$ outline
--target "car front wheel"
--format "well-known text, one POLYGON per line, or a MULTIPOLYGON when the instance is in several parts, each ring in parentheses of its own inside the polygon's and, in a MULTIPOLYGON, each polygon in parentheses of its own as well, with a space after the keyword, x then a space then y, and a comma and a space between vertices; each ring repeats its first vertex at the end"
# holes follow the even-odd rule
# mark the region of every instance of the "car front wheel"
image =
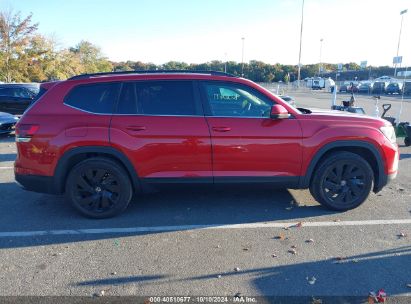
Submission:
POLYGON ((312 179, 310 187, 310 191, 315 199, 324 206, 333 210, 343 211, 355 208, 362 204, 367 198, 373 186, 373 182, 374 178, 373 171, 369 164, 365 159, 358 155, 350 152, 337 152, 332 154, 320 163, 312 179))

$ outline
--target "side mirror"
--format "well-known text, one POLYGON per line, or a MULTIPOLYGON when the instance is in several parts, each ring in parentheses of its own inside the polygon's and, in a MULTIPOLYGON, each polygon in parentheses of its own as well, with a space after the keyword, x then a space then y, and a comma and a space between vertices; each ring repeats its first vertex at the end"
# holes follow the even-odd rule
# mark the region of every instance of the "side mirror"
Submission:
POLYGON ((276 104, 271 107, 270 117, 273 119, 284 119, 289 118, 290 114, 288 112, 282 105, 276 104))

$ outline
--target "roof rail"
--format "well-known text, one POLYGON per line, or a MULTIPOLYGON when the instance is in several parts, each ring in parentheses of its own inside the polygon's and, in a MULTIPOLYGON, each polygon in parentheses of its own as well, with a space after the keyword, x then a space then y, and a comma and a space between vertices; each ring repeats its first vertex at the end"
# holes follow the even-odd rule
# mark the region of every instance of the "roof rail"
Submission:
POLYGON ((85 79, 93 77, 103 76, 116 75, 141 74, 147 74, 176 73, 199 74, 206 74, 219 76, 236 77, 235 75, 223 72, 217 71, 194 70, 134 70, 132 71, 123 71, 105 72, 86 74, 77 75, 67 79, 68 80, 72 80, 85 79))

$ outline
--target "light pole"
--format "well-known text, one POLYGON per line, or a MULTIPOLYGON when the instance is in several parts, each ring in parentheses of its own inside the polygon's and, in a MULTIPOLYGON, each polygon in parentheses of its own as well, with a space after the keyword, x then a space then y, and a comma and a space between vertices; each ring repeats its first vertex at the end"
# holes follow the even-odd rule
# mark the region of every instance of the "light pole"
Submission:
MULTIPOLYGON (((399 35, 397 50, 396 56, 398 59, 399 54, 400 42, 402 29, 403 21, 404 14, 407 13, 408 10, 406 9, 400 12, 401 17, 401 21, 399 35)), ((394 77, 396 76, 397 66, 397 62, 395 62, 394 77)))
POLYGON ((320 58, 319 69, 319 76, 321 76, 322 70, 322 48, 323 38, 321 38, 320 41, 320 56, 319 60, 320 58))
POLYGON ((301 72, 301 55, 302 43, 303 25, 304 7, 304 0, 302 0, 302 9, 301 20, 300 35, 299 52, 298 69, 297 86, 298 87, 300 86, 301 72))
POLYGON ((227 73, 227 53, 225 53, 224 60, 224 72, 227 73))
POLYGON ((242 65, 241 72, 241 76, 244 77, 244 42, 245 38, 244 37, 240 38, 242 39, 242 65))

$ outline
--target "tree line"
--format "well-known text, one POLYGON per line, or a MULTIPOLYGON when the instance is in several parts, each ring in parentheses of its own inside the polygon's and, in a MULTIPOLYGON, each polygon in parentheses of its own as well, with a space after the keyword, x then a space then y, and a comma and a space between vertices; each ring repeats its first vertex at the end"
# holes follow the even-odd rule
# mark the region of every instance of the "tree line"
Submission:
MULTIPOLYGON (((33 23, 31 14, 23 18, 20 12, 15 13, 10 10, 0 12, 0 81, 7 82, 40 82, 54 80, 62 80, 78 74, 117 71, 146 70, 208 70, 223 71, 238 76, 243 76, 256 82, 276 82, 280 81, 289 82, 297 79, 298 67, 294 65, 270 64, 255 60, 245 63, 240 63, 233 61, 224 62, 216 60, 199 64, 189 64, 184 62, 172 61, 162 64, 146 63, 138 61, 114 62, 105 57, 99 47, 88 41, 80 41, 77 45, 67 48, 59 48, 55 40, 40 34, 38 30, 38 23, 33 23)), ((301 79, 319 75, 320 64, 309 64, 301 67, 301 79)), ((322 63, 323 74, 335 72, 337 68, 336 64, 322 63)), ((343 66, 344 70, 359 71, 361 67, 355 63, 348 63, 343 66)), ((381 68, 373 68, 374 72, 381 68)))

